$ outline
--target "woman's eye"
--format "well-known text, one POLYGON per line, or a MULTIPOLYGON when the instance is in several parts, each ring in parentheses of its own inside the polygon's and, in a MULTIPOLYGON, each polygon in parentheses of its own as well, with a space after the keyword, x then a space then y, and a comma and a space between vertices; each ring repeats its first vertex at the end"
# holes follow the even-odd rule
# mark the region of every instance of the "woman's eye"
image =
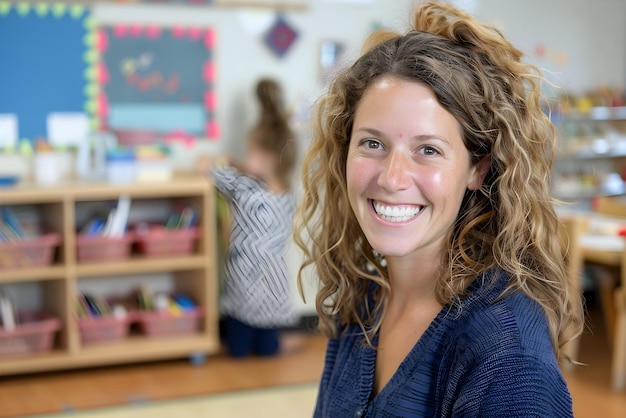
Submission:
POLYGON ((429 146, 424 146, 419 150, 420 152, 421 153, 428 156, 435 155, 439 154, 439 152, 436 148, 429 146))
POLYGON ((371 139, 367 139, 362 141, 362 145, 366 148, 372 150, 378 150, 383 148, 382 144, 378 141, 371 139))

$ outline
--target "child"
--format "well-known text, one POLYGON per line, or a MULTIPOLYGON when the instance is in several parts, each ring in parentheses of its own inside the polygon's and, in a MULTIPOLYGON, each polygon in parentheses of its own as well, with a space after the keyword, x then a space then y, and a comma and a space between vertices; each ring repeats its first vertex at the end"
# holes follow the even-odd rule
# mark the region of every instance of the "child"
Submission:
POLYGON ((293 196, 289 193, 290 177, 296 158, 295 140, 282 107, 280 85, 273 80, 264 79, 257 83, 256 93, 261 106, 260 120, 250 134, 246 158, 241 166, 232 163, 220 168, 214 167, 211 172, 216 188, 229 200, 232 220, 229 249, 220 301, 221 313, 225 316, 224 327, 227 349, 233 357, 241 357, 251 354, 270 356, 279 352, 279 328, 291 324, 294 319, 290 301, 290 278, 285 259, 286 245, 290 236, 295 204, 293 196))

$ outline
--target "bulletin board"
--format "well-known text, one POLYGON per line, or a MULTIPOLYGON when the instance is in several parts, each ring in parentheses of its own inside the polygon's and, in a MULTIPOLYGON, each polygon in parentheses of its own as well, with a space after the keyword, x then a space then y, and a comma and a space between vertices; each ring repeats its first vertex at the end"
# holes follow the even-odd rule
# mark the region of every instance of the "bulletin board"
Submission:
POLYGON ((45 3, 14 3, 0 2, 0 113, 17 114, 18 132, 21 139, 33 140, 47 135, 47 116, 53 112, 84 112, 87 100, 86 83, 86 75, 95 58, 90 45, 93 22, 87 9, 81 4, 70 5, 45 3))
POLYGON ((97 44, 101 55, 99 77, 101 96, 97 107, 102 126, 115 130, 149 130, 159 132, 165 139, 177 137, 196 137, 217 138, 219 134, 215 113, 216 102, 215 93, 215 61, 213 55, 215 36, 213 29, 201 28, 144 26, 140 25, 117 25, 99 29, 97 44))

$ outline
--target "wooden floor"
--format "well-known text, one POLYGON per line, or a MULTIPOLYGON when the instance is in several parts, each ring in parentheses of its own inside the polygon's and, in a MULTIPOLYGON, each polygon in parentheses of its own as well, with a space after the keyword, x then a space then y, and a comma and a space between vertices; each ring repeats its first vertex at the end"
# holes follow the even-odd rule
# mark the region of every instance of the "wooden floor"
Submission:
MULTIPOLYGON (((206 364, 192 367, 187 360, 170 361, 135 365, 0 378, 0 417, 22 416, 32 414, 57 412, 194 396, 255 388, 297 384, 317 381, 322 370, 325 342, 321 337, 308 335, 301 350, 291 354, 269 359, 252 358, 243 360, 235 360, 221 355, 210 358, 206 364)), ((601 319, 592 314, 591 325, 594 334, 587 332, 582 340, 580 360, 588 365, 565 375, 573 397, 575 417, 626 418, 626 392, 616 393, 610 389, 610 348, 606 341, 601 319)))
POLYGON ((11 417, 23 415, 58 412, 98 407, 151 401, 284 385, 291 385, 318 381, 323 365, 325 341, 322 337, 308 335, 297 352, 273 358, 251 358, 238 360, 222 355, 212 357, 203 365, 193 366, 186 360, 171 361, 133 365, 10 377, 0 377, 0 417, 11 417))

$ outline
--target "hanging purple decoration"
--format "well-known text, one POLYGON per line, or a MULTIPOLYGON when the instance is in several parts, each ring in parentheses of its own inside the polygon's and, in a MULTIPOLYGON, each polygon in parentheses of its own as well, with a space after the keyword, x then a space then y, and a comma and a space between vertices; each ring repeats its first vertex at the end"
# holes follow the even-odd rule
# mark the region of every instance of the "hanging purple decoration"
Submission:
POLYGON ((298 34, 294 28, 279 14, 275 22, 265 35, 264 40, 267 46, 281 59, 290 49, 297 38, 298 34))

